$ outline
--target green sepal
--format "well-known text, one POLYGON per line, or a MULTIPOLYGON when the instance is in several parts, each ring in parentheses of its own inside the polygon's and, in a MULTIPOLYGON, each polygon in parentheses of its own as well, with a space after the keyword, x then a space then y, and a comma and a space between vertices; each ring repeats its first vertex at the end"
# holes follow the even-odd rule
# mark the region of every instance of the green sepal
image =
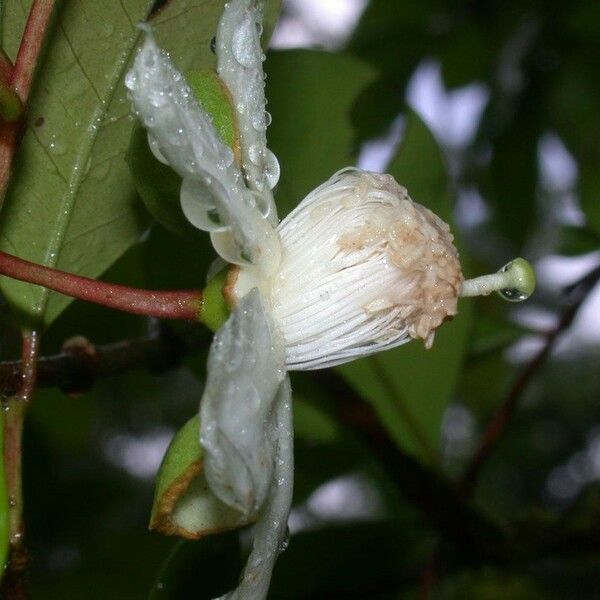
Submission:
POLYGON ((224 294, 224 289, 229 271, 229 268, 224 268, 210 280, 204 290, 202 306, 199 318, 199 321, 203 323, 213 331, 217 331, 225 322, 229 318, 230 310, 224 294))
POLYGON ((150 529, 169 535, 174 535, 190 539, 197 539, 207 535, 237 528, 248 524, 248 520, 240 513, 232 509, 220 501, 210 490, 203 472, 203 452, 199 440, 200 419, 197 414, 185 424, 173 438, 160 466, 156 481, 155 493, 150 522, 150 529))
POLYGON ((232 100, 229 90, 214 70, 196 70, 188 72, 186 80, 204 109, 213 119, 212 123, 223 142, 232 148, 237 163, 239 164, 241 155, 239 132, 232 100))

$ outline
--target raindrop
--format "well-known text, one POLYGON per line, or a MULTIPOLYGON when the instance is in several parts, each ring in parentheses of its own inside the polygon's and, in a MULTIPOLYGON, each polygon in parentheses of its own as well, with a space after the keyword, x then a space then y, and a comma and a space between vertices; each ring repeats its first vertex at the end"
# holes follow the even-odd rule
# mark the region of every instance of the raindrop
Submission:
POLYGON ((253 128, 258 131, 265 131, 267 127, 265 115, 266 113, 263 111, 258 111, 251 116, 251 123, 253 128))
POLYGON ((137 75, 133 71, 129 71, 126 76, 125 79, 125 84, 127 88, 133 90, 137 82, 137 75))
POLYGON ((254 46, 252 38, 252 30, 247 26, 251 26, 251 22, 247 21, 234 31, 232 38, 232 52, 234 57, 241 66, 248 67, 252 67, 255 62, 255 58, 253 50, 254 46))
POLYGON ((263 154, 261 150, 261 147, 253 143, 248 149, 248 156, 251 162, 255 165, 259 166, 262 162, 263 154))
POLYGON ((288 548, 290 540, 290 532, 289 527, 286 527, 285 533, 279 547, 279 553, 283 552, 288 548))
POLYGON ((280 174, 280 166, 277 158, 274 153, 267 149, 266 153, 265 166, 265 175, 269 188, 272 189, 276 186, 279 180, 280 174))
POLYGON ((271 205, 270 201, 258 192, 252 192, 247 201, 248 206, 252 208, 256 208, 260 213, 263 217, 267 218, 271 211, 271 205))
POLYGON ((228 228, 227 224, 223 222, 217 207, 219 199, 225 200, 227 194, 224 188, 219 181, 211 177, 205 177, 203 181, 189 177, 184 179, 183 183, 181 187, 180 197, 182 209, 187 219, 196 227, 205 231, 223 231, 228 228))
POLYGON ((156 108, 160 108, 160 107, 164 106, 167 101, 167 94, 165 94, 164 90, 158 90, 154 89, 149 92, 149 101, 152 106, 156 108))
POLYGON ((498 292, 502 297, 509 301, 514 302, 520 302, 526 300, 528 297, 528 295, 517 289, 513 288, 506 288, 508 289, 503 289, 498 292))

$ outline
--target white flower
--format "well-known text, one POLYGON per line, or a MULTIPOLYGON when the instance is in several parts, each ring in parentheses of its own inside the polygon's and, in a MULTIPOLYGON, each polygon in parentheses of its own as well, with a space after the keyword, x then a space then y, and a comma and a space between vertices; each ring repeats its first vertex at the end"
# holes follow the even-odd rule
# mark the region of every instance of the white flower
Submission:
POLYGON ((406 191, 390 176, 346 168, 311 193, 277 228, 282 245, 280 265, 276 273, 264 282, 254 267, 241 267, 233 273, 233 298, 238 300, 254 287, 258 287, 271 304, 273 318, 285 341, 287 368, 292 369, 312 369, 330 366, 397 346, 415 338, 422 338, 428 348, 433 342, 435 330, 447 319, 455 315, 462 284, 462 276, 457 252, 448 225, 426 208, 413 202, 406 191))
POLYGON ((156 46, 150 30, 126 80, 136 112, 147 128, 150 145, 158 158, 171 165, 182 177, 181 206, 190 223, 210 233, 215 250, 227 261, 238 266, 230 272, 228 292, 234 311, 215 336, 210 352, 206 387, 201 403, 201 439, 206 477, 216 497, 249 518, 257 518, 253 547, 241 583, 227 598, 265 599, 273 566, 284 540, 292 495, 293 465, 293 433, 288 369, 311 369, 334 365, 420 338, 430 347, 437 327, 457 313, 457 297, 507 288, 504 294, 515 300, 531 282, 531 276, 518 260, 500 274, 465 282, 448 226, 427 209, 413 202, 392 177, 349 168, 341 170, 311 194, 279 225, 272 193, 280 172, 277 160, 267 147, 265 133, 270 117, 266 114, 260 38, 263 4, 260 0, 231 0, 225 6, 216 37, 217 71, 231 93, 240 131, 241 165, 236 164, 232 150, 221 141, 209 117, 167 55, 156 46))

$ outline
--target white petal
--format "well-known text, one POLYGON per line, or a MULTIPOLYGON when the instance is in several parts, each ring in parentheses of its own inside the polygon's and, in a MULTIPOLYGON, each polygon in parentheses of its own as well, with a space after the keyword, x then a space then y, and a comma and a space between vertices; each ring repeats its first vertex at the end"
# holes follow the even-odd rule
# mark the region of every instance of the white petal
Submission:
POLYGON ((152 140, 153 151, 166 159, 183 179, 181 198, 183 212, 191 223, 202 230, 228 232, 235 250, 222 257, 231 262, 242 264, 260 264, 270 273, 276 266, 279 255, 279 244, 277 236, 273 235, 270 223, 264 218, 253 194, 246 188, 242 174, 234 162, 233 150, 221 141, 212 123, 212 119, 200 105, 183 77, 173 65, 166 54, 158 48, 150 31, 146 29, 147 33, 145 41, 125 80, 137 113, 144 123, 152 140), (264 264, 266 256, 274 263, 264 264))
POLYGON ((266 146, 266 130, 270 122, 270 115, 265 111, 264 76, 262 65, 264 56, 260 43, 264 6, 264 1, 248 0, 232 0, 226 6, 220 21, 216 39, 216 52, 218 59, 217 71, 231 92, 236 110, 240 132, 243 166, 249 187, 260 193, 269 209, 268 217, 273 225, 277 225, 277 214, 271 191, 275 186, 279 178, 279 164, 274 154, 266 146))
POLYGON ((201 405, 201 443, 205 452, 205 473, 212 491, 226 504, 249 516, 256 515, 265 502, 273 477, 277 427, 277 416, 274 410, 276 393, 284 376, 285 352, 281 338, 264 306, 258 290, 254 289, 240 301, 225 325, 216 334, 209 353, 207 382, 201 405))
POLYGON ((276 401, 275 414, 275 428, 274 437, 276 441, 275 454, 275 467, 268 498, 255 526, 253 545, 241 582, 237 589, 221 598, 229 600, 263 600, 267 595, 274 563, 284 546, 287 533, 287 522, 291 506, 293 490, 293 426, 291 396, 289 377, 286 377, 280 386, 276 401))

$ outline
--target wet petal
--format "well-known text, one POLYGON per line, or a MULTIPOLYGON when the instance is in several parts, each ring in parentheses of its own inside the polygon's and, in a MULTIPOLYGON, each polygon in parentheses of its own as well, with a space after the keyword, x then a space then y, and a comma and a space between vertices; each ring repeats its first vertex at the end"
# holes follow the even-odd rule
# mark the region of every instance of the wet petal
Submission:
POLYGON ((293 426, 291 396, 289 376, 280 385, 276 400, 273 437, 275 441, 274 455, 275 463, 273 476, 266 503, 260 514, 254 529, 254 537, 252 549, 241 581, 237 589, 221 598, 229 600, 261 600, 266 598, 275 561, 284 547, 287 534, 287 522, 291 506, 293 487, 293 426))
POLYGON ((260 42, 265 1, 241 0, 227 3, 216 36, 216 52, 218 59, 217 72, 232 94, 240 131, 243 167, 249 187, 260 193, 264 200, 267 215, 273 225, 277 225, 277 214, 271 191, 275 186, 279 178, 279 164, 274 154, 267 148, 266 137, 266 130, 270 122, 270 114, 265 110, 264 77, 262 65, 264 57, 260 42))
POLYGON ((158 48, 148 28, 146 39, 125 81, 138 115, 148 130, 154 152, 165 159, 183 178, 181 201, 183 212, 192 224, 205 231, 228 232, 234 250, 222 257, 231 262, 260 264, 267 273, 276 267, 279 255, 279 243, 271 225, 263 215, 252 192, 247 189, 241 172, 235 163, 232 149, 222 142, 212 124, 211 118, 197 101, 191 89, 165 53, 158 48), (267 258, 273 262, 266 265, 267 258))
POLYGON ((201 405, 201 443, 205 452, 205 472, 211 489, 223 502, 247 516, 257 515, 267 498, 273 477, 277 427, 275 404, 276 393, 284 376, 285 352, 281 338, 264 306, 258 290, 254 289, 240 301, 225 325, 216 334, 209 354, 207 382, 201 405))

